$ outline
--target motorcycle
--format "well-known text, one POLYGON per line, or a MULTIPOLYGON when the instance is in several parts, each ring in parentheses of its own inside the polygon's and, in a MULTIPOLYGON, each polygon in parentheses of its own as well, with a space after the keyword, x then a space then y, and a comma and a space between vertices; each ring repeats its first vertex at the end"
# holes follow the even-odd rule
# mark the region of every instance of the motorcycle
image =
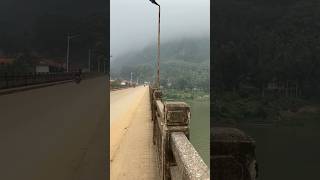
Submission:
POLYGON ((81 81, 81 77, 79 76, 77 76, 74 78, 74 82, 77 84, 79 84, 81 81))

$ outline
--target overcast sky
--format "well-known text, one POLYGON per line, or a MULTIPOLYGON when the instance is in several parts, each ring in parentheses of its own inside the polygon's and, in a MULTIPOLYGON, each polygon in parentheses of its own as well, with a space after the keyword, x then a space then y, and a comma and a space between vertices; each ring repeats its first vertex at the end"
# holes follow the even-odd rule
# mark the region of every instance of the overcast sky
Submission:
MULTIPOLYGON (((111 29, 110 42, 111 55, 114 57, 130 51, 138 50, 143 48, 147 45, 156 42, 157 34, 157 27, 158 7, 150 2, 149 0, 111 0, 110 13, 111 13, 110 22, 111 29)), ((156 0, 161 6, 161 42, 174 38, 175 38, 205 35, 209 37, 210 27, 210 0, 156 0)))

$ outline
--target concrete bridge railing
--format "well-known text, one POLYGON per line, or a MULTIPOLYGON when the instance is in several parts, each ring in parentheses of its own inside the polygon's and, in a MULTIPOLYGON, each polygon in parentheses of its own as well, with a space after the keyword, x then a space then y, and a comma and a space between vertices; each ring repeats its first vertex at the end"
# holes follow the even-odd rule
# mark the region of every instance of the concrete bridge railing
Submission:
POLYGON ((178 179, 191 180, 199 179, 210 180, 210 173, 209 169, 193 146, 192 145, 189 140, 189 124, 191 116, 190 108, 185 102, 164 102, 162 99, 162 95, 161 91, 150 87, 150 95, 152 115, 152 119, 154 124, 153 129, 153 142, 156 147, 159 165, 160 179, 165 180, 171 179, 174 180, 178 179))
MULTIPOLYGON (((62 72, 58 72, 54 73, 30 73, 16 74, 0 73, 0 89, 6 89, 20 87, 26 86, 33 85, 48 83, 62 81, 70 80, 74 79, 75 73, 77 72, 68 72, 70 73, 62 72)), ((82 75, 81 75, 83 79, 91 78, 103 75, 102 73, 97 73, 93 72, 91 73, 82 73, 82 75)))

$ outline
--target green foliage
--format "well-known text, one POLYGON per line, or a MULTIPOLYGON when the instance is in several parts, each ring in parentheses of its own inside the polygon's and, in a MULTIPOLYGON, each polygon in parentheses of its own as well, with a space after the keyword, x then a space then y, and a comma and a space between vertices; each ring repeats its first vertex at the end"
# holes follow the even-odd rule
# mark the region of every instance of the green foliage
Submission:
POLYGON ((209 96, 208 92, 203 91, 199 90, 186 90, 168 89, 164 89, 163 92, 163 98, 164 100, 173 101, 190 101, 194 100, 201 101, 207 101, 209 100, 209 96))
POLYGON ((116 80, 112 82, 110 82, 110 85, 111 89, 114 89, 122 87, 121 82, 120 80, 116 80))
POLYGON ((228 0, 226 1, 218 0, 213 10, 214 16, 213 21, 216 25, 213 30, 215 35, 214 42, 214 50, 212 53, 214 59, 213 80, 217 91, 225 91, 238 90, 243 84, 257 88, 262 91, 270 81, 277 80, 283 82, 291 81, 296 83, 302 94, 307 97, 320 96, 320 60, 320 41, 319 37, 320 19, 320 3, 312 0, 300 1, 248 1, 228 0))
POLYGON ((268 96, 262 97, 258 95, 251 95, 247 97, 242 97, 239 93, 233 92, 224 92, 226 93, 219 94, 219 98, 212 97, 214 102, 211 104, 212 108, 212 114, 215 122, 227 122, 231 123, 248 122, 263 122, 281 124, 290 124, 290 121, 295 123, 295 124, 299 121, 310 119, 310 117, 320 118, 320 110, 318 104, 301 98, 273 96, 268 96), (316 109, 311 112, 303 109, 316 109))
POLYGON ((213 9, 213 49, 212 53, 214 64, 212 73, 212 84, 211 93, 212 97, 211 112, 214 121, 237 123, 242 122, 258 121, 280 123, 286 122, 291 123, 297 119, 301 119, 318 116, 310 113, 300 113, 298 110, 310 105, 318 107, 320 92, 320 43, 319 39, 320 17, 320 3, 313 0, 300 1, 296 0, 270 1, 259 0, 255 1, 243 0, 216 0, 213 9), (290 96, 285 93, 288 89, 287 84, 290 82, 296 86, 296 93, 290 96), (271 93, 267 86, 272 82, 278 82, 277 89, 271 93), (310 101, 317 101, 316 103, 310 101))
POLYGON ((39 13, 31 19, 28 19, 28 29, 23 27, 21 20, 15 20, 18 22, 7 22, 7 23, 0 21, 1 28, 0 31, 0 56, 11 57, 17 57, 19 54, 27 52, 36 56, 51 59, 64 59, 66 55, 67 41, 67 37, 69 33, 72 35, 78 35, 80 36, 71 40, 70 57, 70 63, 78 66, 87 67, 88 49, 92 49, 92 68, 97 69, 98 61, 100 62, 101 66, 107 57, 107 34, 108 30, 106 24, 107 20, 105 14, 92 14, 88 15, 87 13, 76 16, 77 15, 68 15, 61 13, 39 13), (18 24, 15 26, 12 24, 18 24))
MULTIPOLYGON (((209 92, 209 37, 205 37, 203 38, 196 38, 173 40, 166 42, 161 45, 160 77, 160 83, 163 87, 168 88, 182 90, 197 88, 209 92)), ((134 79, 139 78, 140 81, 148 81, 152 82, 155 80, 156 68, 156 47, 150 46, 139 52, 131 53, 122 56, 115 59, 111 65, 111 77, 117 77, 125 79, 130 79, 130 73, 133 72, 134 79)))

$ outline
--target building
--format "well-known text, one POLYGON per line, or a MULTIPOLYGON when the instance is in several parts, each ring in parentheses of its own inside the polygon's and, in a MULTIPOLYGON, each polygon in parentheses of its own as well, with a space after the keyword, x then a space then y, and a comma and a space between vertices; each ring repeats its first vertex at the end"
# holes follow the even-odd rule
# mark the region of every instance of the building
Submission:
POLYGON ((65 68, 64 67, 64 63, 60 62, 56 60, 46 59, 43 58, 39 60, 35 67, 35 71, 36 73, 40 73, 57 72, 63 72, 65 68))
POLYGON ((49 73, 50 72, 49 68, 50 69, 48 65, 36 65, 35 70, 36 73, 49 73))
POLYGON ((12 64, 14 62, 14 58, 0 57, 0 73, 8 71, 7 70, 8 65, 12 64))
POLYGON ((4 65, 11 64, 14 62, 14 58, 2 57, 0 57, 0 65, 4 65))

